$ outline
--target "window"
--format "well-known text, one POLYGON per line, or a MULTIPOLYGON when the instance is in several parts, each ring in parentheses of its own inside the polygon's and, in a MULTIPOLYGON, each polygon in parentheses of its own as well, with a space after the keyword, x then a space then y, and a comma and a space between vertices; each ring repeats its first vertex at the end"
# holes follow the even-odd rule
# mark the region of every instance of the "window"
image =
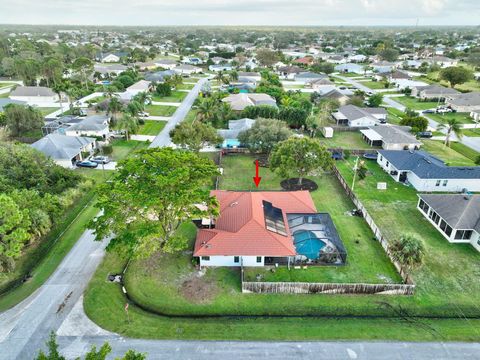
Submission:
POLYGON ((439 187, 441 183, 441 180, 437 180, 436 183, 436 185, 434 186, 439 187))
POLYGON ((469 240, 471 237, 473 232, 471 231, 473 230, 457 230, 455 234, 455 240, 469 240))
POLYGON ((432 210, 433 211, 431 211, 429 216, 432 221, 436 224, 438 225, 439 221, 440 221, 440 217, 436 212, 432 210))
POLYGON ((450 236, 452 232, 452 228, 443 220, 441 220, 440 225, 440 229, 448 236, 450 236))
POLYGON ((389 163, 390 165, 389 161, 386 161, 386 167, 389 167, 389 163))
POLYGON ((380 161, 383 161, 383 157, 384 156, 380 155, 380 161))
POLYGON ((234 256, 234 263, 239 263, 239 256, 234 256))
POLYGON ((256 262, 259 263, 263 262, 262 261, 262 257, 261 256, 257 256, 256 258, 256 262))
POLYGON ((419 204, 419 208, 423 210, 422 211, 426 214, 428 214, 429 206, 421 199, 420 198, 419 204))
POLYGON ((442 185, 445 187, 447 186, 448 182, 448 180, 444 180, 442 185))
POLYGON ((210 256, 203 256, 202 255, 201 260, 205 261, 209 261, 210 260, 210 256))

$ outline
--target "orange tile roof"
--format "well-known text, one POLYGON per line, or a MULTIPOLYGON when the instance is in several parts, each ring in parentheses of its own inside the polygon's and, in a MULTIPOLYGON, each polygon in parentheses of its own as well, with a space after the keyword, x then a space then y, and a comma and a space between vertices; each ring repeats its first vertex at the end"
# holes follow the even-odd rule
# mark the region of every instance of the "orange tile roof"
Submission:
POLYGON ((254 192, 246 192, 224 191, 211 191, 211 195, 216 196, 220 204, 220 215, 216 220, 214 229, 202 229, 198 231, 193 256, 294 256, 296 252, 291 235, 284 236, 266 229, 263 205, 263 201, 271 202, 273 206, 282 209, 285 224, 289 235, 286 213, 317 213, 316 208, 308 191, 282 192, 276 191, 254 192))

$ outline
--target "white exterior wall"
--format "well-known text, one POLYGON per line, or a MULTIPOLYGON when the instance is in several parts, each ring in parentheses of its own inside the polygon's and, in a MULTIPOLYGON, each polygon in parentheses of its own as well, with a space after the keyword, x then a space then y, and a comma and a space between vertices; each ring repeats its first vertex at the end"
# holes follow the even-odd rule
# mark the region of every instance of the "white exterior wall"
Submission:
POLYGON ((406 146, 410 150, 414 150, 416 145, 417 146, 420 147, 420 145, 411 144, 405 143, 401 144, 401 143, 388 143, 383 142, 382 144, 382 148, 386 150, 404 150, 406 146))
POLYGON ((113 54, 110 54, 106 56, 102 59, 103 64, 104 63, 120 62, 120 58, 117 56, 113 54))
POLYGON ((351 121, 353 120, 349 120, 347 124, 351 127, 365 127, 372 126, 376 125, 377 121, 374 119, 370 117, 363 117, 358 119, 351 121))
MULTIPOLYGON (((42 105, 46 103, 55 103, 59 101, 59 97, 56 94, 52 96, 9 96, 10 99, 15 100, 23 101, 27 102, 28 105, 42 105)), ((60 107, 59 103, 57 107, 60 107)))
POLYGON ((65 135, 70 136, 83 136, 90 137, 103 136, 107 137, 109 133, 109 129, 108 127, 101 131, 93 130, 90 131, 70 130, 67 129, 65 132, 65 135))
POLYGON ((480 179, 421 179, 415 174, 411 172, 408 172, 407 178, 410 183, 414 186, 417 191, 432 192, 461 192, 465 187, 468 191, 479 192, 480 190, 480 179), (436 186, 437 180, 441 180, 440 186, 436 186), (444 180, 448 180, 447 185, 443 186, 444 180))
POLYGON ((74 166, 71 161, 72 160, 62 160, 54 159, 54 161, 56 164, 65 168, 74 168, 74 166))
POLYGON ((393 171, 399 171, 384 157, 380 153, 377 158, 377 162, 382 168, 385 171, 396 181, 399 181, 399 175, 401 174, 398 174, 394 176, 390 175, 390 172, 393 171), (387 164, 388 162, 388 166, 387 164))
POLYGON ((237 263, 234 262, 234 256, 211 256, 209 260, 204 260, 200 256, 200 266, 223 267, 234 267, 242 265, 246 267, 259 267, 264 266, 264 256, 261 257, 261 262, 257 263, 256 260, 257 256, 240 256, 239 262, 237 263))

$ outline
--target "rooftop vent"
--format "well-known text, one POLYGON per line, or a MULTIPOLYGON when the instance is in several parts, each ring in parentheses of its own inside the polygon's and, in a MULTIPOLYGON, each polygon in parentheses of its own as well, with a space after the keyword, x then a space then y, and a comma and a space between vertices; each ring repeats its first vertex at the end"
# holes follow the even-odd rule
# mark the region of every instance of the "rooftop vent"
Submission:
POLYGON ((238 205, 238 202, 234 201, 236 202, 233 202, 228 206, 232 207, 236 207, 234 206, 238 205))

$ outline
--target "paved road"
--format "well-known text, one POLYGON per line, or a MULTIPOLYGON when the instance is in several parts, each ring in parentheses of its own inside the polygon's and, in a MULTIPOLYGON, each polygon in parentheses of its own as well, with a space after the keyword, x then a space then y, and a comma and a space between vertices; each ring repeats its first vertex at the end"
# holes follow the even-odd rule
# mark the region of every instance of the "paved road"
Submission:
POLYGON ((149 147, 159 147, 168 146, 172 143, 169 134, 169 133, 176 125, 182 121, 190 110, 202 87, 208 80, 207 78, 201 78, 194 87, 185 98, 181 104, 169 120, 165 127, 163 129, 152 142, 149 147))

